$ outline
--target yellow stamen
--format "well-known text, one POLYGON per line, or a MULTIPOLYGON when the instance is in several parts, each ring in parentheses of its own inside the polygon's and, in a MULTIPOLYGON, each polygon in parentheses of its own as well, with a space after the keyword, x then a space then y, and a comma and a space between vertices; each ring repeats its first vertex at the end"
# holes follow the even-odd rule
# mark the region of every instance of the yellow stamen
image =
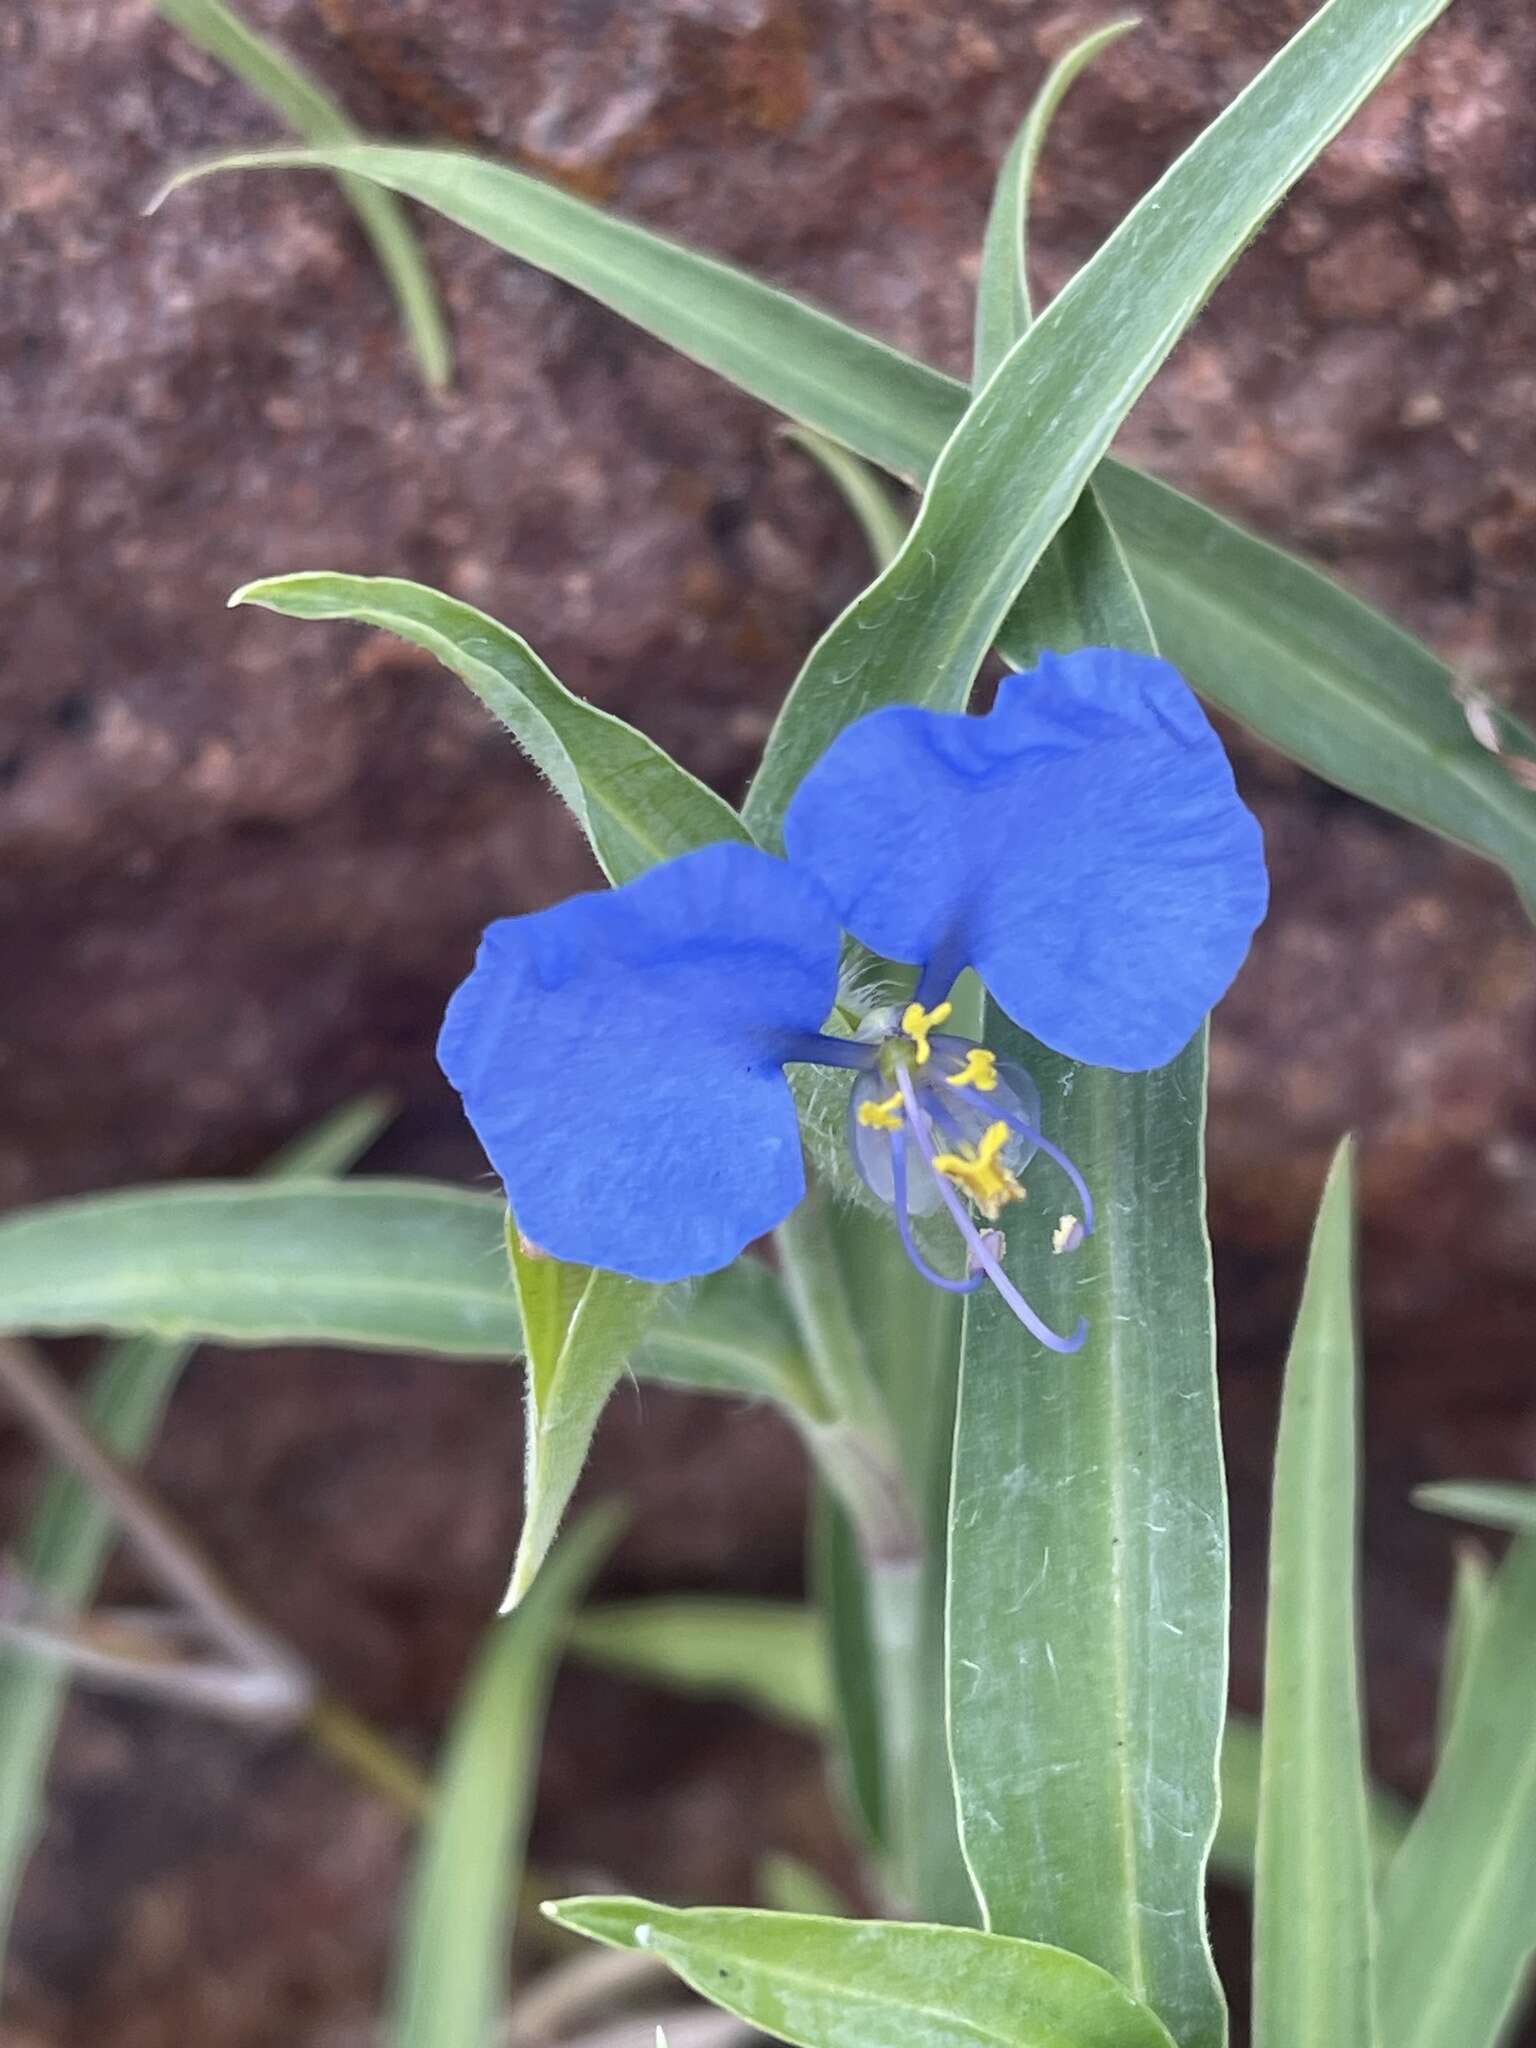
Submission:
POLYGON ((858 1106, 857 1119, 862 1126, 891 1132, 903 1128, 903 1117, 901 1111, 902 1097, 899 1089, 882 1102, 864 1101, 858 1106))
POLYGON ((963 1144, 958 1152, 935 1155, 932 1162, 935 1169, 955 1181, 989 1220, 993 1220, 1009 1202, 1025 1199, 1025 1188, 998 1156, 1010 1139, 1008 1123, 997 1121, 988 1126, 977 1146, 963 1144))
POLYGON ((964 1064, 954 1073, 946 1077, 948 1085, 956 1087, 973 1087, 982 1092, 990 1092, 997 1087, 996 1055, 986 1047, 972 1046, 967 1054, 964 1064))
POLYGON ((931 1048, 928 1042, 930 1032, 947 1020, 952 1013, 953 1005, 948 1001, 939 1004, 934 1009, 925 1011, 921 1004, 914 1001, 906 1006, 901 1019, 901 1030, 915 1045, 915 1063, 920 1067, 927 1064, 931 1056, 931 1048))

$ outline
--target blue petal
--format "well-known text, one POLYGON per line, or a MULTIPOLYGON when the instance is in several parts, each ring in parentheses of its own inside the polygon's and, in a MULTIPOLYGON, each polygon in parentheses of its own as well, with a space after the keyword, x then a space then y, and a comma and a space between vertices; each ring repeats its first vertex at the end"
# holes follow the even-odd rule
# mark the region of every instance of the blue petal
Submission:
POLYGON ((721 843, 675 859, 614 890, 577 896, 549 910, 496 922, 484 935, 474 970, 451 999, 437 1053, 500 1177, 523 1234, 551 1254, 661 1282, 716 1270, 784 1218, 805 1190, 795 1105, 781 1067, 797 1036, 819 1029, 835 996, 839 934, 832 908, 812 878, 753 848, 721 843))
POLYGON ((898 707, 873 713, 847 729, 801 783, 784 819, 788 856, 825 884, 848 931, 887 958, 936 966, 944 981, 969 963, 1016 1023, 1070 1058, 1133 1071, 1163 1064, 1181 1049, 1235 975, 1268 903, 1260 827, 1237 795, 1224 749, 1189 688, 1167 663, 1116 649, 1089 649, 1064 656, 1043 655, 1038 670, 1002 681, 994 708, 983 718, 898 707))

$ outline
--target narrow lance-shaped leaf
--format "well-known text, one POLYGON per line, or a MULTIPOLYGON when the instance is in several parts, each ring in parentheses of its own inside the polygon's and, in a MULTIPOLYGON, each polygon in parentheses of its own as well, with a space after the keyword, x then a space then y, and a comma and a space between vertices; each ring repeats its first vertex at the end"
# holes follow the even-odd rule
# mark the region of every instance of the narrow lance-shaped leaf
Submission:
POLYGON ((739 1909, 675 1909, 632 1898, 587 1897, 551 1903, 543 1910, 558 1923, 613 1946, 643 1949, 668 1965, 690 1988, 777 2038, 811 2048, 889 2048, 895 2042, 921 2042, 924 2048, 1172 2048, 1167 2032, 1117 1981, 1081 1958, 1037 1943, 936 1925, 852 1921, 739 1909))
POLYGON ((1518 1533, 1536 1532, 1536 1487, 1507 1482, 1449 1481, 1420 1486, 1413 1493, 1414 1504, 1427 1511, 1478 1525, 1518 1533))
MULTIPOLYGON (((1105 1964, 1156 2009, 1185 2048, 1211 2048, 1224 2038, 1224 2014, 1205 1939, 1204 1870, 1216 1820, 1218 1756, 1226 1695, 1226 1517, 1216 1413, 1209 1255, 1204 1223, 1204 1033, 1170 1066, 1140 1077, 1077 1068, 1017 1032, 994 1009, 987 1042, 1032 1072, 1043 1094, 1045 1126, 1096 1189, 1099 1227, 1070 1258, 1052 1258, 1047 1227, 1010 1231, 1009 1274, 1058 1328, 1086 1315, 1089 1339, 1075 1357, 1042 1354, 988 1290, 968 1302, 955 1451, 949 1582, 950 1737, 965 1853, 990 1926, 1013 1934, 1026 1929, 1105 1964)), ((1037 1173, 1030 1206, 1051 1200, 1037 1173)))
POLYGON ((507 1239, 524 1331, 526 1358, 525 1476, 523 1518, 515 1560, 502 1611, 509 1612, 525 1598, 547 1555, 584 1464, 602 1410, 631 1353, 662 1301, 665 1289, 615 1273, 562 1262, 524 1244, 509 1215, 507 1239))
MULTIPOLYGON (((276 44, 254 32, 223 0, 155 0, 156 10, 192 42, 220 62, 274 109, 293 131, 314 143, 361 141, 360 133, 337 102, 276 44)), ((402 323, 429 387, 445 386, 452 374, 452 351, 445 320, 426 260, 402 208, 371 180, 343 174, 338 180, 371 243, 399 308, 402 323)))
MULTIPOLYGON (((1536 899, 1536 800, 1476 738, 1453 695, 1451 672, 1422 646, 1314 569, 1145 475, 1107 459, 1095 479, 1130 556, 1162 647, 1211 701, 1320 775, 1483 854, 1507 869, 1528 901, 1536 899)), ((430 150, 355 146, 345 151, 264 153, 227 159, 227 165, 346 167, 429 203, 492 242, 572 283, 747 391, 897 474, 917 481, 927 474, 966 405, 964 386, 726 264, 680 247, 503 166, 430 150)), ((1509 753, 1536 760, 1536 736, 1504 712, 1489 713, 1509 753)), ((1026 621, 1014 617, 999 637, 1015 666, 1027 666, 1034 647, 1026 621)))
MULTIPOLYGON (((0 1958, 4 1952, 18 1887, 42 1822, 42 1788, 68 1683, 63 1666, 16 1650, 0 1652, 0 1923, 0 1958)), ((66 1613, 83 1611, 92 1601, 114 1537, 111 1513, 73 1474, 56 1469, 49 1474, 35 1510, 16 1547, 17 1564, 34 1592, 66 1613)), ((193 1346, 181 1340, 136 1336, 108 1349, 88 1381, 82 1400, 83 1416, 99 1439, 122 1460, 136 1463, 150 1448, 193 1346)), ((340 1174, 372 1143, 390 1113, 378 1097, 367 1097, 347 1106, 281 1151, 264 1169, 270 1175, 340 1174)))
POLYGON ((503 1206, 492 1198, 436 1183, 377 1178, 342 1183, 189 1182, 46 1204, 0 1219, 0 1329, 43 1333, 86 1331, 208 1338, 239 1345, 308 1342, 475 1357, 513 1356, 521 1349, 521 1330, 502 1240, 503 1206))
POLYGON ((1274 1477, 1254 1914, 1253 2048, 1375 2048, 1374 1904, 1358 1667, 1358 1374, 1354 1267, 1352 1151, 1346 1142, 1333 1161, 1314 1232, 1303 1297, 1286 1370, 1274 1477))
MULTIPOLYGON (((1084 1312, 1090 1320, 1089 1351, 1074 1360, 1044 1359, 990 1294, 967 1304, 954 1452, 948 1641, 950 1742, 965 1854, 987 1926, 1052 1939, 1117 1971, 1188 2044, 1224 2041, 1225 2012, 1204 1928, 1205 1865, 1216 1822, 1218 1761, 1226 1688, 1226 1517, 1217 1414, 1210 1266, 1203 1216, 1204 1034, 1159 1074, 1079 1070, 1021 1035, 994 1006, 981 1036, 1036 1074, 1053 1137, 1082 1165, 1100 1196, 1099 1229, 1069 1261, 1054 1260, 1037 1229, 1014 1232, 1007 1266, 1029 1297, 1051 1299, 1063 1328, 1084 1312)), ((1155 652, 1139 592, 1091 489, 1047 549, 1014 615, 1037 648, 1106 644, 1155 652)))
POLYGON ((654 863, 714 841, 748 837, 733 809, 632 726, 567 691, 523 639, 482 612, 431 589, 399 579, 304 572, 252 582, 233 594, 230 604, 256 604, 291 617, 317 620, 348 619, 396 634, 430 653, 469 686, 546 776, 583 827, 606 874, 616 883, 628 880, 654 863))
POLYGON ((1536 1534, 1518 1538, 1495 1578, 1489 1609, 1468 1667, 1444 1754, 1406 1840, 1389 1870, 1381 1901, 1380 1966, 1381 2040, 1392 2048, 1489 2048, 1502 2039, 1528 1985, 1536 1940, 1536 1599, 1536 1534))
POLYGON ((573 1629, 572 1648, 601 1665, 685 1692, 740 1698, 774 1718, 820 1731, 831 1716, 828 1657, 818 1616, 798 1604, 698 1596, 672 1596, 624 1602, 584 1612, 573 1629))
POLYGON ((1437 1734, 1439 1751, 1443 1754, 1465 1693, 1466 1682, 1490 1613, 1493 1577, 1490 1561, 1479 1546, 1459 1544, 1454 1554, 1451 1608, 1442 1659, 1438 1699, 1437 1734))
POLYGON ((768 745, 744 813, 759 838, 771 838, 788 797, 837 731, 866 710, 905 700, 958 709, 1024 583, 1154 372, 1271 209, 1447 0, 1330 0, 1176 162, 1014 346, 967 411, 936 464, 902 553, 825 634, 800 675, 768 745))
POLYGON ((584 1519, 556 1551, 529 1599, 517 1614, 492 1626, 470 1676, 450 1730, 431 1817, 422 1837, 405 1907, 392 2008, 391 2048, 487 2048, 505 2000, 508 1950, 548 1690, 571 1613, 615 1536, 618 1516, 598 1510, 584 1519))
POLYGON ((1135 16, 1108 22, 1069 46, 1052 65, 1006 157, 998 177, 983 242, 974 328, 972 385, 979 390, 1028 326, 1032 314, 1028 276, 1028 212, 1036 168, 1053 119, 1073 83, 1096 57, 1139 24, 1135 16))

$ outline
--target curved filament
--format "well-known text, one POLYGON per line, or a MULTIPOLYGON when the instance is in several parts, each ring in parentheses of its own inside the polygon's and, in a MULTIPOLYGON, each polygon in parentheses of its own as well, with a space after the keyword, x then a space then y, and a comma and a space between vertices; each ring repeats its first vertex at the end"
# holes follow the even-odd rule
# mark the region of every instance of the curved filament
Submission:
MULTIPOLYGON (((1072 1334, 1066 1338, 1052 1329, 1036 1313, 1009 1278, 987 1240, 977 1229, 962 1201, 943 1173, 934 1174, 940 1193, 968 1248, 978 1282, 984 1273, 1013 1314, 1045 1346, 1059 1353, 1073 1353, 1081 1347, 1087 1335, 1087 1320, 1081 1316, 1072 1334)), ((935 1149, 925 1113, 920 1103, 908 1069, 902 1067, 897 1076, 911 1126, 931 1163, 935 1149)), ((1066 1167, 1076 1187, 1083 1188, 1074 1168, 1066 1167)), ((1065 1159, 1053 1147, 1043 1147, 1061 1164, 1065 1159)), ((904 1218, 905 1202, 898 1204, 898 1219, 904 1218)), ((905 1157, 897 1153, 900 1160, 904 1186, 905 1157)), ((939 1282, 953 1289, 954 1283, 939 1282)))
POLYGON ((912 1231, 908 1202, 906 1148, 906 1133, 898 1130, 892 1136, 892 1171, 894 1206, 898 1229, 905 1254, 923 1279, 947 1292, 965 1295, 973 1293, 983 1284, 984 1275, 979 1269, 962 1280, 952 1279, 939 1273, 928 1264, 917 1247, 912 1231))

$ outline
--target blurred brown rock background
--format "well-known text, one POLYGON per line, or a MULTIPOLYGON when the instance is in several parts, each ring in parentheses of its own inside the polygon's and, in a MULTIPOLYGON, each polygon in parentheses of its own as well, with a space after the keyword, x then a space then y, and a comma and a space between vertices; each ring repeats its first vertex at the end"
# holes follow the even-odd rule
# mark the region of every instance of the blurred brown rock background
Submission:
MULTIPOLYGON (((451 589, 523 630, 567 683, 636 722, 733 796, 803 651, 866 574, 852 522, 767 413, 564 288, 424 218, 459 352, 453 391, 424 395, 361 237, 326 179, 289 173, 209 180, 145 220, 139 207, 168 167, 276 132, 264 110, 137 0, 81 0, 0 20, 7 243, 0 311, 0 934, 0 1206, 159 1177, 244 1171, 291 1130, 365 1085, 395 1090, 405 1107, 374 1166, 471 1178, 481 1166, 430 1059, 437 1014, 489 916, 538 906, 588 879, 575 830, 457 683, 383 637, 223 609, 248 577, 310 566, 407 575, 451 589)), ((1216 1030, 1211 1151, 1238 1558, 1237 1692, 1254 1703, 1265 1474, 1278 1366, 1324 1157, 1346 1125, 1363 1133, 1371 1459, 1368 1559, 1374 1731, 1382 1770, 1411 1789, 1425 1765, 1448 1536, 1405 1506, 1408 1486, 1434 1475, 1536 1476, 1531 1246, 1536 1219, 1535 967, 1529 929, 1498 874, 1240 741, 1238 771, 1270 834, 1276 909, 1216 1030)), ((1432 640, 1471 680, 1531 712, 1536 508, 1536 17, 1508 0, 1459 0, 1256 244, 1134 418, 1125 452, 1321 561, 1432 640)), ((527 0, 247 0, 372 131, 492 152, 742 264, 961 374, 988 182, 1046 60, 1106 10, 1059 0, 527 0)), ((326 2043, 370 2009, 389 1932, 400 1837, 386 1816, 308 1757, 100 1697, 73 1708, 57 1776, 58 1820, 27 1893, 6 2041, 120 2048, 326 2043)), ((245 1588, 366 1708, 428 1746, 499 1586, 516 1519, 517 1391, 507 1370, 297 1355, 203 1359, 180 1397, 153 1476, 245 1588)), ((693 1896, 747 1897, 762 1847, 835 1855, 810 1748, 747 1720, 579 1674, 559 1694, 536 1851, 553 1870, 693 1896)), ((1310 9, 1294 0, 1148 0, 1145 23, 1068 101, 1038 190, 1038 283, 1051 290, 1310 9)), ((796 1589, 802 1485, 795 1452, 772 1421, 645 1394, 615 1403, 593 1478, 633 1493, 637 1520, 608 1589, 796 1589)), ((32 1466, 9 1430, 2 1504, 21 1514, 32 1466)))

